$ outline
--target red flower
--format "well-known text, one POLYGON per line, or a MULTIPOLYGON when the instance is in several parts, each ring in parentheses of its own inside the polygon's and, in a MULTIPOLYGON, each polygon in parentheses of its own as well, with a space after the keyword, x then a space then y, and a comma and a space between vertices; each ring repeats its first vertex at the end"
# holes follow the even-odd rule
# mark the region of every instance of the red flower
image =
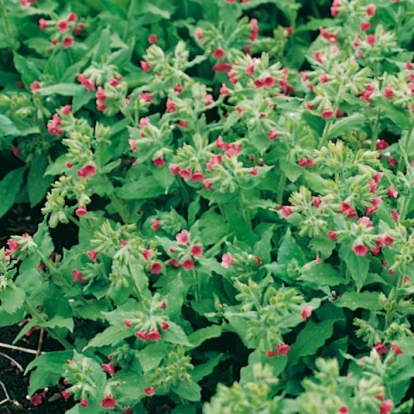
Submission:
POLYGON ((275 81, 274 77, 270 76, 267 76, 263 81, 263 86, 268 89, 269 89, 274 86, 275 82, 275 81))
POLYGON ((391 86, 386 86, 384 89, 384 97, 385 97, 390 100, 393 98, 393 90, 391 86))
POLYGON ((176 107, 175 102, 168 98, 166 102, 166 112, 170 113, 174 113, 176 111, 176 107))
POLYGON ((88 256, 92 261, 96 261, 97 257, 97 252, 93 250, 86 252, 88 256))
POLYGON ((249 23, 251 27, 250 41, 253 42, 257 39, 259 30, 258 23, 257 19, 253 19, 255 18, 251 19, 249 23))
POLYGON ((375 35, 371 34, 367 36, 366 41, 367 44, 372 46, 373 45, 376 43, 376 39, 375 35))
POLYGON ((225 268, 229 268, 230 267, 235 263, 233 258, 231 254, 229 253, 224 253, 222 257, 221 266, 225 268))
POLYGON ((212 55, 215 59, 221 59, 226 56, 226 52, 221 48, 216 48, 218 49, 215 49, 212 55))
POLYGON ((388 349, 387 348, 383 343, 379 342, 377 342, 373 347, 374 351, 375 349, 379 355, 381 355, 387 353, 388 349))
POLYGON ((151 104, 153 99, 152 96, 153 95, 149 92, 141 92, 139 95, 139 99, 147 103, 151 104))
POLYGON ((158 262, 153 262, 150 268, 150 272, 151 274, 155 274, 157 275, 161 273, 162 269, 162 264, 158 262))
POLYGON ((78 74, 77 79, 77 81, 83 85, 87 90, 91 91, 95 90, 95 86, 94 81, 91 80, 82 74, 78 74))
POLYGON ((330 240, 335 240, 337 236, 337 233, 334 231, 328 231, 328 236, 330 240))
POLYGON ((353 248, 355 255, 358 256, 362 257, 364 256, 368 253, 369 249, 363 244, 358 244, 353 247, 353 248))
POLYGON ((187 259, 183 261, 182 265, 185 270, 191 270, 195 268, 195 266, 194 262, 190 259, 187 259))
POLYGON ((165 162, 165 161, 162 156, 161 156, 154 158, 152 161, 153 165, 156 167, 160 168, 164 166, 165 162))
POLYGON ((161 336, 159 332, 154 328, 153 327, 147 335, 147 339, 152 342, 160 341, 161 340, 161 336))
POLYGON ((81 280, 83 275, 80 271, 76 270, 74 270, 71 272, 73 276, 73 282, 76 283, 80 280, 81 280))
POLYGON ((304 321, 310 317, 312 313, 312 307, 308 305, 302 309, 301 316, 303 321, 304 321))
POLYGON ((398 192, 399 191, 395 190, 392 186, 387 189, 387 193, 390 198, 397 198, 398 194, 398 192))
POLYGON ((105 363, 101 365, 101 366, 104 372, 107 372, 112 378, 115 374, 115 368, 113 364, 109 363, 105 363))
POLYGON ((75 215, 78 216, 85 216, 87 213, 87 211, 86 207, 82 206, 78 207, 75 211, 75 215))
POLYGON ((40 30, 44 30, 46 29, 48 24, 47 22, 48 21, 43 18, 41 18, 38 23, 39 25, 40 30))
POLYGON ((275 352, 272 348, 271 350, 268 350, 266 354, 268 358, 269 357, 273 357, 275 356, 275 352))
POLYGON ((278 345, 277 346, 277 354, 278 356, 287 355, 289 352, 291 347, 289 345, 282 343, 278 345))
POLYGON ((61 394, 64 399, 64 400, 68 400, 70 398, 71 394, 69 391, 65 390, 61 391, 61 394))
POLYGON ((160 228, 161 224, 159 220, 155 218, 154 217, 151 221, 151 226, 154 231, 156 231, 160 228))
POLYGON ((62 44, 64 48, 68 48, 72 46, 73 46, 74 41, 72 37, 68 36, 67 36, 63 38, 62 43, 62 44))
POLYGON ((75 23, 76 23, 77 19, 77 17, 76 13, 72 13, 74 12, 70 13, 67 20, 70 22, 75 23))
POLYGON ((279 136, 280 134, 277 130, 273 129, 268 132, 268 138, 271 140, 273 140, 279 136))
POLYGON ((380 414, 389 414, 394 406, 393 402, 390 400, 383 400, 380 407, 380 414))
POLYGON ((290 207, 288 206, 281 206, 279 210, 280 210, 282 215, 286 220, 292 213, 292 211, 290 207))
POLYGON ((150 69, 150 64, 148 62, 144 61, 140 61, 140 65, 142 69, 144 72, 148 72, 150 69))
POLYGON ((195 35, 198 40, 201 40, 203 37, 203 32, 202 28, 198 27, 197 27, 195 31, 195 35))
POLYGON ((187 245, 189 241, 190 237, 190 233, 186 230, 185 229, 176 235, 176 240, 179 245, 187 245))
POLYGON ((170 163, 169 168, 171 172, 174 176, 178 174, 180 170, 180 168, 178 164, 171 164, 170 163))
POLYGON ((376 9, 376 5, 374 4, 369 4, 366 9, 366 12, 369 17, 373 17, 375 14, 376 9))
POLYGON ((212 67, 212 70, 216 72, 224 72, 226 73, 231 71, 232 66, 230 63, 226 62, 222 62, 217 64, 212 67))
POLYGON ((370 22, 362 22, 360 25, 360 29, 363 33, 364 32, 368 31, 371 27, 371 26, 370 22))
POLYGON ((169 325, 168 323, 164 321, 164 322, 161 323, 161 329, 164 331, 168 330, 170 326, 169 325))
POLYGON ((147 40, 149 44, 153 44, 157 43, 158 39, 158 36, 155 34, 153 33, 149 35, 147 40))
POLYGON ((128 319, 125 319, 124 321, 124 325, 126 328, 130 328, 132 326, 132 322, 128 319))
POLYGON ((203 173, 199 171, 195 171, 192 175, 191 177, 192 181, 197 182, 203 182, 205 177, 203 173))
POLYGON ((101 402, 101 407, 106 408, 112 409, 113 408, 116 406, 116 400, 112 395, 108 395, 103 398, 101 402))
POLYGON ((69 25, 68 21, 64 20, 60 20, 56 25, 56 27, 61 33, 65 32, 69 30, 69 25))
POLYGON ((155 388, 151 386, 144 389, 144 394, 148 396, 151 396, 155 394, 155 388))
POLYGON ((87 407, 88 405, 88 401, 84 399, 81 399, 79 403, 82 407, 87 407))
POLYGON ((30 398, 30 402, 32 406, 36 407, 42 404, 43 402, 43 398, 41 394, 39 393, 34 393, 30 398))
POLYGON ((323 119, 329 119, 333 117, 334 115, 334 111, 332 109, 326 108, 322 111, 322 113, 321 114, 323 119))
POLYGON ((88 164, 84 166, 84 167, 77 171, 77 172, 78 177, 87 178, 85 177, 94 176, 96 173, 96 167, 92 164, 88 164))
POLYGON ((140 339, 144 341, 146 341, 148 339, 148 335, 144 329, 141 329, 141 330, 135 333, 135 337, 136 336, 140 339))
POLYGON ((191 255, 194 257, 198 257, 202 255, 203 253, 203 249, 201 245, 193 245, 190 250, 191 255))

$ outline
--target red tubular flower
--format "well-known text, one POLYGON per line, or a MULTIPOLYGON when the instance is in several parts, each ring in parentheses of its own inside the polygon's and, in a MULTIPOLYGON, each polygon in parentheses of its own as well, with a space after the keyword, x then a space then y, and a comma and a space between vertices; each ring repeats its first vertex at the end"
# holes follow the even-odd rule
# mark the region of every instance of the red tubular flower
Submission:
POLYGON ((101 407, 106 408, 113 409, 116 405, 116 400, 112 395, 108 395, 103 398, 101 402, 101 407))
POLYGON ((43 398, 41 394, 39 393, 34 393, 30 398, 30 402, 32 406, 36 407, 42 404, 43 402, 43 398))
POLYGON ((141 330, 135 333, 135 337, 136 336, 140 339, 144 341, 146 341, 148 339, 148 335, 144 329, 141 329, 141 330))
POLYGON ((194 262, 190 259, 187 259, 183 261, 182 265, 185 270, 191 270, 195 268, 195 266, 194 262))
POLYGON ((383 400, 380 407, 380 414, 389 414, 394 406, 392 400, 383 400))
POLYGON ((282 344, 277 345, 277 354, 278 356, 287 355, 289 352, 291 347, 288 345, 284 343, 280 343, 282 344))
POLYGON ((253 19, 255 18, 251 19, 249 23, 251 27, 251 33, 249 38, 251 42, 253 42, 257 39, 259 30, 258 23, 257 19, 253 19))
POLYGON ((387 193, 390 198, 397 198, 398 194, 398 192, 399 191, 395 190, 392 186, 387 189, 387 193))
POLYGON ((348 414, 349 412, 349 410, 347 406, 341 406, 338 411, 338 414, 348 414))
POLYGON ((397 355, 402 354, 403 354, 403 352, 400 347, 395 344, 391 344, 390 348, 393 353, 397 355))
POLYGON ((148 332, 147 337, 147 339, 151 342, 156 342, 161 340, 161 336, 159 332, 154 328, 153 328, 148 332))
POLYGON ((327 119, 329 119, 333 117, 334 116, 334 112, 333 110, 329 108, 325 108, 322 112, 321 114, 322 118, 327 119))
POLYGON ((105 363, 101 365, 103 371, 106 372, 112 377, 115 375, 115 368, 113 364, 109 363, 105 363))
POLYGON ((376 9, 376 5, 371 3, 372 4, 369 4, 366 8, 366 10, 367 16, 372 17, 375 15, 376 9))
POLYGON ((230 267, 235 263, 233 258, 231 254, 229 253, 224 253, 222 257, 221 266, 225 268, 229 268, 230 267))
POLYGON ((334 231, 328 231, 328 236, 330 240, 335 240, 337 236, 337 233, 334 231))
POLYGON ((92 250, 91 251, 87 251, 86 253, 88 256, 92 261, 96 261, 98 253, 96 251, 92 250))
POLYGON ((376 39, 375 35, 371 34, 366 37, 366 43, 371 46, 372 46, 376 43, 376 39))
POLYGON ((78 207, 75 211, 75 215, 78 216, 85 216, 87 213, 87 211, 86 207, 82 206, 78 207))
POLYGON ((148 396, 151 396, 155 394, 155 388, 151 386, 144 389, 144 394, 148 396))
POLYGON ((124 320, 124 325, 126 328, 130 328, 132 325, 132 324, 131 320, 127 319, 124 320))
POLYGON ((152 161, 153 165, 156 167, 160 168, 164 166, 165 162, 165 161, 162 156, 161 156, 154 158, 152 161))
POLYGON ((69 25, 68 21, 64 20, 60 20, 56 25, 56 27, 61 33, 65 32, 69 30, 69 25))
POLYGON ((273 129, 268 132, 268 138, 271 140, 273 140, 277 138, 280 134, 277 130, 273 129))
POLYGON ((302 309, 301 316, 303 321, 304 321, 310 317, 312 313, 312 307, 308 305, 302 309))
POLYGON ((65 390, 64 390, 60 392, 62 393, 61 394, 64 400, 68 400, 70 398, 71 394, 69 391, 65 390))
POLYGON ((379 342, 377 342, 373 347, 372 349, 376 350, 379 355, 381 355, 387 353, 388 349, 387 348, 383 343, 379 342))
POLYGON ((268 350, 266 354, 268 358, 269 357, 271 358, 275 356, 275 352, 272 348, 271 350, 268 350))
POLYGON ((150 64, 148 62, 144 61, 140 61, 140 65, 142 69, 144 72, 148 72, 150 69, 150 64))
POLYGON ((147 41, 148 39, 148 43, 152 45, 153 44, 157 43, 158 41, 158 36, 155 34, 153 33, 149 35, 147 41))
POLYGON ((215 64, 212 68, 213 71, 218 72, 222 72, 227 73, 231 71, 232 66, 230 63, 226 62, 222 62, 222 63, 215 64))
POLYGON ((77 171, 77 173, 78 177, 85 178, 90 176, 94 176, 96 173, 96 167, 92 164, 86 164, 84 167, 77 171))
POLYGON ((198 27, 197 27, 195 31, 195 37, 199 40, 203 39, 203 32, 202 28, 198 27))
POLYGON ((40 18, 38 23, 39 25, 40 30, 42 30, 42 31, 46 29, 48 25, 47 19, 46 21, 44 18, 40 18))
POLYGON ((87 407, 88 405, 88 401, 85 399, 81 399, 79 403, 82 407, 87 407))
POLYGON ((353 249, 356 256, 360 256, 361 257, 365 256, 368 252, 369 251, 368 247, 363 244, 357 244, 355 245, 354 245, 353 249))
POLYGON ((161 323, 161 329, 164 331, 168 330, 170 326, 169 325, 168 323, 164 321, 164 322, 161 323))
POLYGON ((161 226, 161 224, 159 220, 155 218, 151 220, 151 228, 155 231, 157 231, 161 226))
POLYGON ((290 207, 288 206, 281 206, 279 210, 280 210, 282 215, 286 220, 292 213, 292 211, 290 207))

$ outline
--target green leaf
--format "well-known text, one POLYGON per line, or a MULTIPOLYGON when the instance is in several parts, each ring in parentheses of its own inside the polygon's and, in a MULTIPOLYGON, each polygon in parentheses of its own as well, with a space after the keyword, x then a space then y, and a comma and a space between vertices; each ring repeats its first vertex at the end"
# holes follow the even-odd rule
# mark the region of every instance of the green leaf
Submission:
POLYGON ((363 114, 355 113, 351 115, 343 118, 333 123, 329 131, 328 139, 332 139, 341 136, 343 136, 354 130, 360 130, 365 122, 366 118, 363 114))
POLYGON ((119 340, 131 336, 131 332, 126 329, 123 325, 119 325, 115 326, 110 326, 103 331, 104 332, 99 333, 89 341, 89 343, 83 348, 83 352, 84 351, 95 346, 96 348, 110 345, 119 340))
POLYGON ((383 115, 389 119, 393 122, 399 127, 403 129, 411 129, 411 123, 410 118, 407 112, 401 109, 394 105, 385 98, 383 97, 378 97, 373 99, 373 104, 383 110, 383 115))
POLYGON ((23 304, 26 296, 24 290, 18 287, 8 288, 0 293, 1 306, 3 310, 10 314, 15 314, 23 304))
POLYGON ((40 251, 44 256, 49 257, 54 250, 54 244, 52 239, 49 233, 49 227, 45 218, 39 226, 37 231, 33 237, 33 239, 37 245, 40 251))
POLYGON ((41 88, 38 92, 39 95, 43 95, 47 96, 49 95, 56 94, 64 96, 73 96, 83 91, 84 91, 84 87, 81 85, 79 85, 71 83, 59 83, 57 84, 41 88))
POLYGON ((0 115, 0 137, 8 136, 9 135, 14 135, 12 136, 18 135, 19 132, 15 125, 9 118, 4 115, 0 115))
POLYGON ((188 340, 192 343, 194 347, 198 347, 199 346, 205 341, 208 339, 220 337, 222 333, 223 328, 222 325, 213 325, 203 328, 199 329, 190 335, 189 334, 188 340))
MULTIPOLYGON (((254 254, 261 258, 265 263, 269 263, 271 259, 271 255, 272 245, 271 240, 273 236, 274 232, 274 226, 266 223, 266 227, 264 222, 260 228, 261 232, 259 241, 255 244, 254 249, 254 254)), ((258 228, 256 228, 255 231, 257 233, 258 228)))
POLYGON ((73 357, 73 351, 65 350, 66 351, 48 352, 35 358, 26 368, 25 373, 26 374, 31 370, 35 368, 37 369, 30 374, 30 384, 28 390, 29 395, 31 395, 40 389, 44 389, 45 387, 54 386, 58 383, 64 370, 63 366, 67 361, 73 357))
POLYGON ((0 201, 1 199, 0 208, 0 218, 6 214, 8 210, 12 207, 17 196, 20 190, 21 186, 23 182, 24 173, 26 168, 21 166, 20 168, 13 170, 6 175, 0 182, 0 201))
POLYGON ((165 342, 167 342, 175 344, 179 344, 184 346, 193 347, 192 343, 190 343, 187 336, 181 327, 173 322, 168 322, 170 326, 169 329, 162 334, 162 337, 165 342))
POLYGON ((44 328, 65 328, 71 332, 73 332, 74 325, 74 321, 73 318, 67 318, 59 315, 52 317, 49 321, 43 322, 38 322, 39 327, 44 328))
POLYGON ((164 189, 159 183, 153 176, 140 177, 139 181, 128 183, 121 188, 116 191, 116 195, 121 198, 126 200, 137 199, 143 199, 154 198, 164 194, 164 189))
POLYGON ((306 264, 306 259, 305 255, 303 251, 296 242, 294 238, 291 233, 291 230, 288 228, 284 236, 281 244, 278 250, 277 262, 280 264, 289 264, 294 258, 301 265, 306 264))
POLYGON ((194 381, 198 382, 212 373, 215 367, 224 359, 225 359, 225 355, 220 353, 214 356, 209 356, 207 361, 204 363, 196 366, 192 372, 191 375, 194 381))
POLYGON ((341 259, 343 259, 356 285, 357 291, 361 290, 365 283, 368 275, 369 270, 370 262, 369 258, 365 257, 357 256, 353 252, 351 244, 347 243, 342 245, 339 251, 339 255, 341 259))
POLYGON ((333 332, 333 327, 336 320, 325 320, 319 323, 308 321, 303 329, 299 333, 289 352, 289 362, 292 366, 298 362, 300 358, 309 355, 313 355, 324 345, 325 341, 331 337, 333 332))
POLYGON ((27 189, 30 203, 32 208, 33 207, 38 204, 45 196, 50 186, 53 181, 53 177, 48 176, 44 177, 44 174, 48 165, 46 154, 42 154, 34 157, 31 163, 28 174, 27 181, 27 189))
POLYGON ((16 70, 22 75, 22 80, 26 87, 29 87, 32 82, 40 79, 40 72, 34 62, 31 61, 15 53, 14 56, 14 63, 16 70))
POLYGON ((373 311, 382 309, 382 307, 378 300, 378 292, 370 292, 366 291, 361 293, 355 292, 346 292, 339 298, 332 303, 340 307, 345 307, 349 309, 354 310, 361 308, 368 309, 373 311))
POLYGON ((223 216, 219 214, 212 208, 203 214, 200 218, 198 222, 200 229, 200 238, 203 242, 204 245, 209 245, 214 244, 218 242, 224 237, 228 234, 228 226, 223 216))
POLYGON ((395 344, 400 347, 404 354, 410 356, 414 356, 414 337, 410 336, 407 336, 396 341, 395 344))
POLYGON ((164 344, 160 343, 155 343, 145 347, 142 351, 137 352, 137 356, 144 373, 145 373, 158 367, 166 353, 166 349, 164 344))
POLYGON ((182 398, 187 399, 185 400, 196 402, 201 400, 201 388, 196 382, 192 381, 188 383, 185 383, 181 382, 177 385, 172 387, 172 391, 174 392, 182 398))
POLYGON ((333 269, 331 265, 325 263, 321 263, 309 268, 302 269, 302 273, 298 280, 312 282, 318 285, 322 285, 335 286, 346 282, 343 276, 333 269))

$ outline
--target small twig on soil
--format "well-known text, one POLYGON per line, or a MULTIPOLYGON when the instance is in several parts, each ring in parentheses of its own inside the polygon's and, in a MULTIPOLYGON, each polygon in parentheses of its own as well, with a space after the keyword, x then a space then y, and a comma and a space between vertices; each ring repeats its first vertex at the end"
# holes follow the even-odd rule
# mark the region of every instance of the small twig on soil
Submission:
POLYGON ((0 400, 0 405, 4 404, 13 400, 10 399, 10 397, 4 384, 1 380, 0 382, 0 385, 3 390, 4 394, 5 394, 6 398, 1 401, 0 400))
POLYGON ((38 343, 36 356, 38 357, 42 352, 41 351, 43 342, 44 334, 45 331, 42 327, 40 330, 38 343))
POLYGON ((20 364, 15 360, 9 356, 5 354, 0 352, 0 356, 4 356, 3 357, 8 359, 18 368, 20 372, 23 372, 24 370, 20 364))
MULTIPOLYGON (((23 352, 31 354, 38 355, 38 351, 21 347, 3 343, 0 342, 0 347, 6 348, 23 352)), ((44 352, 40 352, 40 354, 44 354, 44 352)))

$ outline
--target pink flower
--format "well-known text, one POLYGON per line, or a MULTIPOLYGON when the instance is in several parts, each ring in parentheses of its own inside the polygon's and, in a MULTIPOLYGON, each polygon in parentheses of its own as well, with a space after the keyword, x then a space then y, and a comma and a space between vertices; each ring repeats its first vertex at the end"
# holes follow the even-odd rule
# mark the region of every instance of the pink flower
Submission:
POLYGON ((370 22, 362 22, 360 25, 360 29, 363 33, 364 32, 368 31, 371 27, 371 26, 370 22))
POLYGON ((39 393, 34 393, 30 398, 30 402, 32 406, 36 407, 42 404, 43 402, 43 398, 41 394, 39 393))
POLYGON ((76 283, 80 280, 81 280, 83 275, 80 271, 76 270, 72 270, 73 282, 76 283))
POLYGON ((368 253, 369 249, 363 244, 355 244, 353 248, 355 255, 358 256, 362 257, 366 255, 368 253))
POLYGON ((151 221, 151 226, 154 231, 156 231, 160 228, 161 224, 159 220, 155 218, 154 217, 151 221))
POLYGON ((221 266, 225 268, 229 268, 230 267, 235 263, 233 258, 231 254, 229 253, 224 253, 222 257, 221 266))
POLYGON ((403 354, 403 352, 400 347, 395 344, 392 343, 390 347, 392 352, 397 355, 402 354, 403 354))
POLYGON ((288 206, 281 206, 279 210, 280 210, 282 215, 286 220, 292 213, 292 211, 290 207, 288 206))
POLYGON ((376 39, 375 35, 371 34, 366 37, 366 43, 371 46, 372 46, 376 43, 376 39))
POLYGON ((64 115, 68 115, 70 114, 72 109, 71 105, 66 105, 62 107, 59 111, 60 113, 64 115))
POLYGON ((174 113, 176 111, 176 107, 175 102, 168 98, 166 102, 166 112, 170 113, 174 113))
POLYGON ((203 253, 203 249, 201 245, 193 245, 190 250, 190 254, 194 257, 198 257, 202 255, 203 253))
POLYGON ((303 321, 304 321, 310 317, 312 313, 312 307, 308 305, 302 309, 301 316, 303 321))
POLYGON ((253 42, 257 39, 259 30, 258 23, 257 19, 253 19, 255 18, 251 19, 249 25, 250 23, 251 28, 250 41, 253 42))
POLYGON ((170 326, 169 325, 167 322, 163 321, 161 324, 161 329, 164 331, 168 330, 170 326))
POLYGON ((390 198, 397 198, 398 194, 398 192, 399 191, 395 190, 392 186, 387 189, 387 193, 390 198))
POLYGON ((322 112, 321 114, 323 119, 329 119, 333 117, 334 116, 334 112, 333 110, 329 108, 325 108, 322 112))
POLYGON ((127 319, 124 320, 124 325, 126 328, 130 328, 132 325, 132 324, 131 320, 127 319))
POLYGON ((205 178, 203 173, 199 171, 195 171, 192 175, 191 177, 192 181, 197 182, 203 182, 205 178))
POLYGON ((153 274, 157 275, 161 273, 162 269, 162 264, 158 262, 154 262, 153 264, 152 262, 150 269, 150 273, 153 274))
POLYGON ((151 104, 153 99, 152 96, 153 95, 149 92, 141 92, 139 95, 139 99, 147 103, 151 104))
POLYGON ((152 249, 145 249, 143 253, 143 256, 146 261, 149 261, 150 259, 154 254, 154 250, 152 249))
POLYGON ((74 42, 73 38, 69 36, 67 36, 63 38, 62 43, 63 47, 66 48, 72 47, 74 42))
POLYGON ((56 27, 61 33, 65 32, 69 30, 69 25, 68 21, 64 20, 60 20, 56 25, 56 27))
POLYGON ((348 414, 349 412, 349 410, 347 406, 341 406, 338 411, 338 414, 348 414))
POLYGON ((277 355, 280 356, 287 355, 289 352, 291 347, 289 345, 282 343, 277 345, 277 355))
POLYGON ((128 140, 128 141, 130 148, 132 152, 136 152, 137 148, 137 142, 135 140, 131 139, 128 140))
POLYGON ((86 207, 82 206, 78 207, 75 211, 75 215, 78 216, 85 216, 87 213, 87 211, 86 207))
POLYGON ((97 257, 97 252, 93 250, 86 252, 88 256, 92 261, 96 261, 97 257))
POLYGON ((226 56, 226 52, 220 47, 215 49, 212 55, 215 59, 221 59, 226 56))
POLYGON ((367 217, 366 216, 359 218, 357 223, 365 227, 371 227, 373 226, 373 222, 367 217))
POLYGON ((95 84, 92 80, 87 78, 86 76, 82 74, 78 74, 77 77, 77 81, 83 85, 87 90, 91 91, 95 90, 95 84))
POLYGON ((161 340, 161 336, 159 332, 154 328, 153 328, 148 332, 147 337, 147 339, 151 342, 156 342, 161 340))
POLYGON ((157 43, 158 39, 158 36, 155 34, 153 33, 149 35, 147 41, 148 39, 148 43, 152 45, 153 44, 157 43))
POLYGON ((266 356, 271 358, 275 356, 275 352, 272 348, 270 351, 269 349, 266 353, 266 356))
POLYGON ((84 167, 77 171, 77 172, 78 177, 87 178, 85 177, 94 176, 96 173, 96 167, 92 164, 86 164, 84 167))
POLYGON ((84 408, 88 406, 88 401, 85 399, 81 399, 79 403, 83 408, 84 406, 84 408))
POLYGON ((275 81, 274 77, 270 76, 267 76, 263 81, 263 86, 268 89, 269 89, 274 86, 275 82, 275 81))
POLYGON ((176 240, 179 245, 187 245, 190 239, 190 233, 186 230, 185 229, 176 235, 176 240))
POLYGON ((178 174, 180 170, 180 168, 178 164, 171 164, 170 163, 169 168, 171 172, 174 176, 178 174))
POLYGON ((103 371, 106 372, 112 377, 115 375, 115 368, 113 364, 109 363, 105 363, 101 365, 103 371))
POLYGON ((155 394, 155 388, 151 386, 152 387, 148 387, 144 389, 144 394, 148 396, 151 396, 155 394))
POLYGON ((46 21, 44 18, 40 18, 38 23, 39 25, 40 30, 42 30, 42 31, 46 29, 48 25, 47 19, 46 21))
POLYGON ((69 15, 67 20, 70 22, 75 23, 76 23, 77 19, 78 19, 76 13, 72 12, 69 15))
POLYGON ((230 72, 232 66, 230 63, 226 62, 222 62, 222 63, 215 64, 212 68, 213 71, 218 72, 230 72))
POLYGON ((61 394, 64 400, 68 400, 70 398, 71 394, 69 391, 65 390, 64 390, 60 392, 62 393, 61 394))
POLYGON ((337 233, 334 231, 328 231, 328 236, 330 240, 335 240, 337 236, 337 233))
POLYGON ((197 27, 195 31, 195 35, 198 40, 201 40, 203 37, 203 32, 202 28, 198 27, 197 27))
POLYGON ((165 162, 165 161, 162 156, 161 156, 154 158, 152 161, 153 165, 156 167, 160 168, 164 166, 165 162))
POLYGON ((190 259, 187 259, 183 261, 182 265, 185 270, 191 270, 195 268, 195 266, 194 262, 190 259))
POLYGON ((277 130, 273 129, 268 132, 268 138, 271 140, 273 140, 277 138, 280 134, 277 130))
POLYGON ((34 94, 37 93, 38 90, 42 87, 40 82, 38 81, 33 81, 30 85, 31 92, 34 94))
POLYGON ((383 400, 380 407, 380 414, 389 414, 394 406, 392 400, 383 400))
POLYGON ((393 98, 393 90, 391 86, 386 86, 384 89, 384 97, 385 97, 390 100, 393 98))
POLYGON ((376 5, 371 3, 372 4, 369 4, 366 8, 366 12, 369 17, 373 17, 375 14, 376 9, 376 5))
POLYGON ((135 333, 135 336, 140 339, 144 341, 146 341, 148 338, 148 336, 145 330, 143 329, 141 329, 141 330, 135 333))
POLYGON ((376 350, 379 355, 381 355, 387 353, 388 349, 387 348, 383 343, 379 342, 377 342, 373 347, 372 349, 376 350))
POLYGON ((385 233, 378 236, 377 243, 378 246, 383 248, 389 245, 393 244, 394 240, 386 233, 385 233))
POLYGON ((112 395, 108 395, 103 398, 101 402, 101 407, 106 408, 112 409, 113 408, 116 406, 116 400, 112 395))
POLYGON ((150 64, 148 62, 144 61, 140 61, 140 65, 142 69, 144 72, 148 72, 150 69, 150 64))

